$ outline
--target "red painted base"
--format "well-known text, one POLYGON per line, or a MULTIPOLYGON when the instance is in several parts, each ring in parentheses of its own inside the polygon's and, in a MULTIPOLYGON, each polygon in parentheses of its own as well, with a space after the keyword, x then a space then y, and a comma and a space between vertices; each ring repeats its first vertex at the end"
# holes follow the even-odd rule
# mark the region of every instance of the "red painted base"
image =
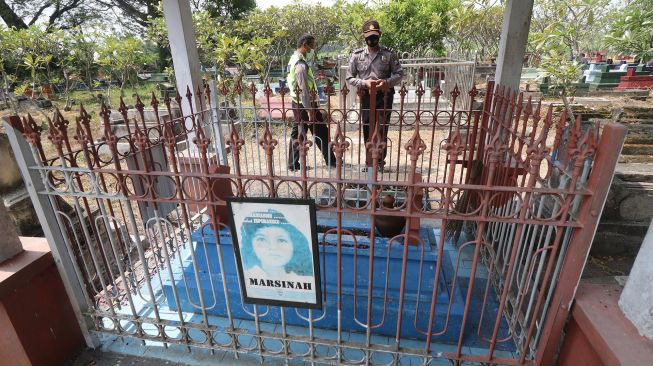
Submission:
POLYGON ((20 238, 25 252, 0 264, 0 365, 59 365, 73 352, 84 345, 82 334, 46 241, 42 238, 20 238))
POLYGON ((642 76, 625 76, 621 77, 620 82, 616 89, 646 89, 653 88, 653 75, 646 75, 642 76))
POLYGON ((572 310, 572 317, 568 325, 566 336, 558 360, 557 366, 567 366, 590 365, 594 366, 611 365, 653 365, 653 341, 648 340, 639 335, 636 329, 623 314, 618 306, 618 300, 622 290, 622 286, 616 285, 586 284, 581 283, 578 289, 574 306, 572 310))

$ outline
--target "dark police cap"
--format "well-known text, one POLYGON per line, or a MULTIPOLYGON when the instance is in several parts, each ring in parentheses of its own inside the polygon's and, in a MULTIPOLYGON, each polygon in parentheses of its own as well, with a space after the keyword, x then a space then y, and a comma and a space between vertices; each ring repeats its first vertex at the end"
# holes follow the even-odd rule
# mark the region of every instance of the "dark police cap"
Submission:
POLYGON ((372 35, 380 35, 380 28, 379 24, 376 20, 370 19, 363 24, 363 35, 366 37, 372 35))

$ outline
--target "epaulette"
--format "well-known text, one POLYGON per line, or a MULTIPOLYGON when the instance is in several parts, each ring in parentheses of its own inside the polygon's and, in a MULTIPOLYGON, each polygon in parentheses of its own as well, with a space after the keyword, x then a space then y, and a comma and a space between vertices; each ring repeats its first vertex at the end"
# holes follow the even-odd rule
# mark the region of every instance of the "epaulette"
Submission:
POLYGON ((392 53, 395 53, 394 49, 390 48, 391 47, 381 46, 381 49, 388 51, 392 53))
POLYGON ((353 53, 355 54, 362 53, 360 52, 364 51, 365 48, 361 48, 354 50, 353 53))

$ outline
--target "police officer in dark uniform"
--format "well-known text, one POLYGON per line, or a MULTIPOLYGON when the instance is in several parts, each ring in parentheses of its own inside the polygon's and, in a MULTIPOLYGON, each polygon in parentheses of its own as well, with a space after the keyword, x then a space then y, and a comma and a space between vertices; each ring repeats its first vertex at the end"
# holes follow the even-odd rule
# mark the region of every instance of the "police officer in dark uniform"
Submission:
MULTIPOLYGON (((363 25, 363 34, 367 47, 361 48, 354 51, 350 59, 346 80, 351 86, 364 89, 364 94, 361 100, 362 115, 361 120, 365 142, 369 141, 374 132, 374 126, 370 126, 370 89, 376 84, 376 93, 375 106, 380 136, 383 142, 387 142, 387 133, 394 95, 394 87, 399 84, 403 76, 403 71, 396 54, 390 49, 379 44, 381 34, 379 23, 375 20, 368 20, 363 25)), ((367 150, 365 171, 372 166, 371 154, 367 150)), ((384 149, 382 158, 378 165, 381 172, 385 164, 386 149, 384 149)))

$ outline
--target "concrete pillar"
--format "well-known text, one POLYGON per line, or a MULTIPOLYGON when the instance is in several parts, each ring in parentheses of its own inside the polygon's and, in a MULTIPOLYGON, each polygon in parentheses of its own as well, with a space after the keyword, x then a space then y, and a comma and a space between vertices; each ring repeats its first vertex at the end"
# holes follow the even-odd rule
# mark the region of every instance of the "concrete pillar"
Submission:
POLYGON ((652 222, 646 235, 632 268, 628 279, 619 300, 619 305, 624 314, 633 324, 641 335, 653 341, 653 265, 653 222, 652 222))
POLYGON ((0 235, 0 263, 1 263, 23 251, 23 249, 13 222, 10 217, 3 203, 0 200, 0 228, 2 228, 2 235, 0 235))
POLYGON ((496 85, 504 85, 514 90, 518 90, 528 36, 533 7, 534 0, 507 0, 505 8, 497 62, 496 77, 496 85))
MULTIPOLYGON (((187 86, 191 88, 193 95, 201 83, 200 65, 196 43, 196 39, 193 27, 190 5, 189 0, 163 0, 163 10, 171 51, 174 69, 177 89, 184 99, 187 86)), ((197 102, 195 100, 194 111, 197 111, 197 102)), ((189 112, 186 106, 184 113, 189 112)))

